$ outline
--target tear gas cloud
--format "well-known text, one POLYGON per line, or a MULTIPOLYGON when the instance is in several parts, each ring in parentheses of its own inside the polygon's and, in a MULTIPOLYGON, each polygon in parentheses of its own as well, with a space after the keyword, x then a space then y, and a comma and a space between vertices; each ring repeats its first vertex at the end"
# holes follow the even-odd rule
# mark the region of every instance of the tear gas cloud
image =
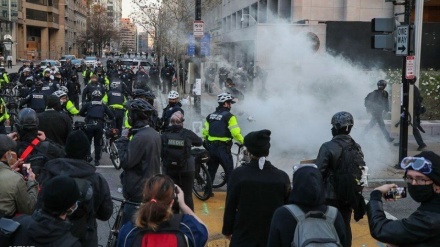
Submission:
MULTIPOLYGON (((246 93, 245 100, 234 105, 232 111, 237 116, 243 135, 255 130, 268 129, 272 131, 270 160, 278 167, 291 174, 291 166, 304 159, 315 159, 322 143, 331 140, 331 119, 334 113, 341 111, 348 111, 354 116, 355 122, 351 134, 362 147, 372 177, 380 177, 387 165, 393 164, 397 159, 397 153, 392 145, 385 140, 377 125, 366 134, 361 134, 370 118, 367 114, 364 105, 364 99, 368 93, 375 89, 377 80, 384 78, 384 73, 380 71, 365 71, 340 57, 334 57, 324 52, 322 47, 318 53, 312 52, 310 40, 306 37, 307 31, 299 30, 294 30, 288 25, 273 25, 269 32, 258 36, 263 44, 257 48, 263 54, 264 60, 255 63, 268 73, 265 91, 261 90, 261 83, 258 79, 254 79, 254 90, 250 93, 246 93), (252 116, 256 121, 252 122, 245 121, 248 116, 252 116)), ((217 63, 218 68, 224 66, 231 69, 236 68, 216 58, 213 62, 217 63)), ((208 107, 212 108, 212 101, 208 107)))

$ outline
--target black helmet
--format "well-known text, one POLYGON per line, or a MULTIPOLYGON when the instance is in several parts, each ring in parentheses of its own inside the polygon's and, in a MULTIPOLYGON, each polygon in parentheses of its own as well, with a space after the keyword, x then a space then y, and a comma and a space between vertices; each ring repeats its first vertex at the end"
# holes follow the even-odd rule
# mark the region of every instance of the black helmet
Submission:
POLYGON ((37 80, 36 82, 35 80, 35 87, 42 87, 43 86, 43 82, 41 80, 37 80))
POLYGON ((134 125, 135 122, 139 120, 148 120, 152 112, 155 110, 153 106, 146 101, 141 99, 135 99, 133 100, 127 101, 126 105, 125 106, 127 110, 128 108, 128 121, 130 125, 134 125))
POLYGON ((145 90, 141 89, 134 89, 132 92, 132 96, 135 100, 136 99, 140 97, 145 97, 146 99, 147 95, 147 92, 145 90))
POLYGON ((342 111, 333 115, 332 120, 331 118, 331 123, 336 129, 340 129, 344 127, 352 126, 354 125, 354 121, 353 116, 348 112, 342 111))
POLYGON ((156 96, 151 91, 147 91, 145 95, 146 98, 152 100, 156 99, 156 96))
POLYGON ((15 124, 18 130, 19 129, 33 129, 38 127, 39 120, 38 119, 37 114, 33 109, 29 108, 23 108, 18 114, 18 116, 15 124))
POLYGON ((377 82, 377 86, 380 87, 384 88, 382 89, 386 88, 387 84, 388 83, 384 80, 380 80, 377 82))

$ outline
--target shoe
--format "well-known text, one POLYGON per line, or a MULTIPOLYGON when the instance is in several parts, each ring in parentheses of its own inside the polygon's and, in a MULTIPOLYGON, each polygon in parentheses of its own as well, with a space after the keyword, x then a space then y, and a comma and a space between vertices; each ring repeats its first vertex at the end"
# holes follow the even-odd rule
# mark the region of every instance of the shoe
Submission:
POLYGON ((390 137, 388 140, 388 142, 392 142, 396 139, 391 137, 390 137))
POLYGON ((96 160, 95 159, 94 164, 95 166, 99 166, 100 164, 100 162, 96 160))
POLYGON ((208 196, 210 197, 214 197, 214 193, 210 192, 212 193, 208 196))
POLYGON ((399 141, 398 143, 395 143, 392 145, 396 146, 400 146, 400 145, 399 141))
POLYGON ((427 145, 425 144, 420 145, 417 149, 419 151, 421 151, 427 147, 427 145))

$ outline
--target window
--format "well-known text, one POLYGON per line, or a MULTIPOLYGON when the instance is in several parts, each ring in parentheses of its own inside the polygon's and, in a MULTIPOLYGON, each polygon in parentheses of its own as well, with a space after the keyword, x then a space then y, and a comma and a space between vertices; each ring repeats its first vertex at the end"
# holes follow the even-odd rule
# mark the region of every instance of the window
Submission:
POLYGON ((47 12, 31 9, 26 9, 26 18, 28 19, 40 21, 48 21, 47 14, 47 12))

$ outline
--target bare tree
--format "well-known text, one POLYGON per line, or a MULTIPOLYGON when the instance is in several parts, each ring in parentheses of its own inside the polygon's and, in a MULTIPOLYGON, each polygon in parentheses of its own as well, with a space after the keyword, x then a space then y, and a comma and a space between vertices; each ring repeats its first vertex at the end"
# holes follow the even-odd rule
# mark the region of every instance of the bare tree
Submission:
POLYGON ((99 4, 92 5, 90 12, 87 18, 86 32, 80 33, 77 39, 77 42, 82 45, 87 45, 92 44, 95 51, 97 50, 100 57, 102 50, 105 45, 118 38, 118 30, 114 27, 113 23, 113 19, 107 15, 107 10, 105 6, 99 4))

